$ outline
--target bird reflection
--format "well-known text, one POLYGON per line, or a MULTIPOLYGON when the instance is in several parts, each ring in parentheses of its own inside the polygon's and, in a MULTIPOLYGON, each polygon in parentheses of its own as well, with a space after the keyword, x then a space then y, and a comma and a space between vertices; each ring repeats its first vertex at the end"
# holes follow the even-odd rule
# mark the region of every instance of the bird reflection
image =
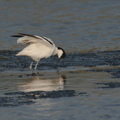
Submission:
POLYGON ((56 78, 41 78, 43 77, 38 74, 40 73, 31 73, 34 74, 31 79, 27 82, 19 86, 19 89, 26 92, 35 91, 51 91, 55 90, 55 91, 59 90, 63 90, 64 89, 64 85, 66 81, 66 76, 58 74, 58 77, 56 78))

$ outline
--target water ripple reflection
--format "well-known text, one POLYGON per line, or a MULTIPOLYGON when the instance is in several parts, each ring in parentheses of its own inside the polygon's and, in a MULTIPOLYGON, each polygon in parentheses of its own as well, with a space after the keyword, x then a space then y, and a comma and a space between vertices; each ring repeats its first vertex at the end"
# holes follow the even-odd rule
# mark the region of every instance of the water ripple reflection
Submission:
POLYGON ((28 79, 30 80, 26 80, 24 84, 23 82, 22 85, 19 85, 18 88, 20 91, 30 92, 33 91, 51 91, 55 90, 56 91, 60 90, 64 90, 64 85, 66 81, 66 77, 62 75, 59 75, 58 78, 41 78, 43 77, 38 75, 37 77, 36 75, 31 78, 28 79))

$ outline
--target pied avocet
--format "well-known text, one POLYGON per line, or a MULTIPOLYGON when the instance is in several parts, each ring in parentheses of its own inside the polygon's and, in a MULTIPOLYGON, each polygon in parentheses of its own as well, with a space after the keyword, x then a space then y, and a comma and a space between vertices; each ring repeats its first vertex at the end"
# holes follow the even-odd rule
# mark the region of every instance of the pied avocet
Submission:
MULTIPOLYGON (((18 35, 12 35, 12 37, 20 37, 17 41, 17 43, 28 44, 28 46, 23 49, 23 50, 16 54, 16 56, 27 56, 31 58, 31 59, 37 62, 34 68, 35 69, 36 69, 38 64, 40 60, 40 59, 45 58, 47 58, 53 55, 58 55, 59 60, 60 58, 64 58, 66 54, 65 55, 65 51, 62 48, 58 47, 56 47, 52 40, 46 37, 42 36, 33 35, 21 33, 18 33, 18 35)), ((33 61, 32 61, 30 65, 30 69, 32 69, 32 67, 33 61)))

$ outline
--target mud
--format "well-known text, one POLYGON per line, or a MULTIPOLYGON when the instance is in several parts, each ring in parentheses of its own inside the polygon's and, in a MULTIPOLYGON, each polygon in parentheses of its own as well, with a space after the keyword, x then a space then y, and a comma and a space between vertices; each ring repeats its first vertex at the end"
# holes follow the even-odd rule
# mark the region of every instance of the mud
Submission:
MULTIPOLYGON (((46 69, 45 67, 49 68, 50 69, 55 69, 57 65, 57 67, 61 67, 74 66, 79 66, 92 67, 100 65, 111 65, 115 66, 120 65, 120 50, 116 50, 118 51, 99 52, 95 53, 77 53, 67 54, 66 58, 60 60, 59 64, 57 64, 57 61, 57 56, 54 56, 47 59, 41 60, 38 66, 38 69, 46 69)), ((4 51, 0 51, 0 62, 1 62, 0 66, 3 70, 10 69, 21 69, 28 68, 32 60, 27 57, 16 57, 15 54, 19 51, 14 51, 6 50, 4 51)))
MULTIPOLYGON (((60 91, 47 91, 49 92, 45 91, 41 91, 27 92, 13 92, 5 93, 6 96, 9 96, 7 97, 0 97, 0 107, 11 106, 17 106, 27 104, 35 103, 34 99, 35 101, 35 99, 48 98, 54 98, 67 97, 71 97, 76 96, 76 92, 73 90, 62 90, 60 91)), ((81 95, 86 93, 80 93, 81 95)))
MULTIPOLYGON (((101 66, 105 65, 112 66, 119 66, 120 64, 120 50, 116 50, 118 51, 108 51, 104 52, 90 53, 77 53, 67 54, 66 58, 62 59, 61 59, 59 63, 57 63, 57 56, 54 56, 47 59, 42 59, 39 64, 38 67, 39 70, 54 69, 56 69, 60 67, 78 66, 91 67, 101 66)), ((32 60, 27 57, 16 57, 15 54, 19 51, 14 51, 6 50, 4 51, 0 51, 0 71, 13 70, 25 70, 23 69, 29 70, 29 66, 32 60)), ((120 68, 104 69, 100 68, 96 70, 91 70, 94 71, 104 71, 108 72, 113 75, 113 77, 119 78, 120 77, 119 72, 120 72, 120 68)), ((33 73, 32 75, 34 75, 33 73)))
POLYGON ((104 87, 99 87, 103 89, 104 88, 119 88, 120 86, 120 82, 111 82, 107 83, 95 83, 99 85, 104 85, 104 87))

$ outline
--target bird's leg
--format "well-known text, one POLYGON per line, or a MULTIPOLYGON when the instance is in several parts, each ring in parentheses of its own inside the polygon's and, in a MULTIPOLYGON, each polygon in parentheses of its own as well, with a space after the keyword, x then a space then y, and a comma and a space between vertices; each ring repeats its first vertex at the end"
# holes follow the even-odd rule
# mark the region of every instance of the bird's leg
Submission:
POLYGON ((32 69, 33 61, 32 61, 30 65, 30 69, 32 69))
POLYGON ((37 68, 39 62, 38 60, 34 68, 34 69, 38 69, 37 68))

